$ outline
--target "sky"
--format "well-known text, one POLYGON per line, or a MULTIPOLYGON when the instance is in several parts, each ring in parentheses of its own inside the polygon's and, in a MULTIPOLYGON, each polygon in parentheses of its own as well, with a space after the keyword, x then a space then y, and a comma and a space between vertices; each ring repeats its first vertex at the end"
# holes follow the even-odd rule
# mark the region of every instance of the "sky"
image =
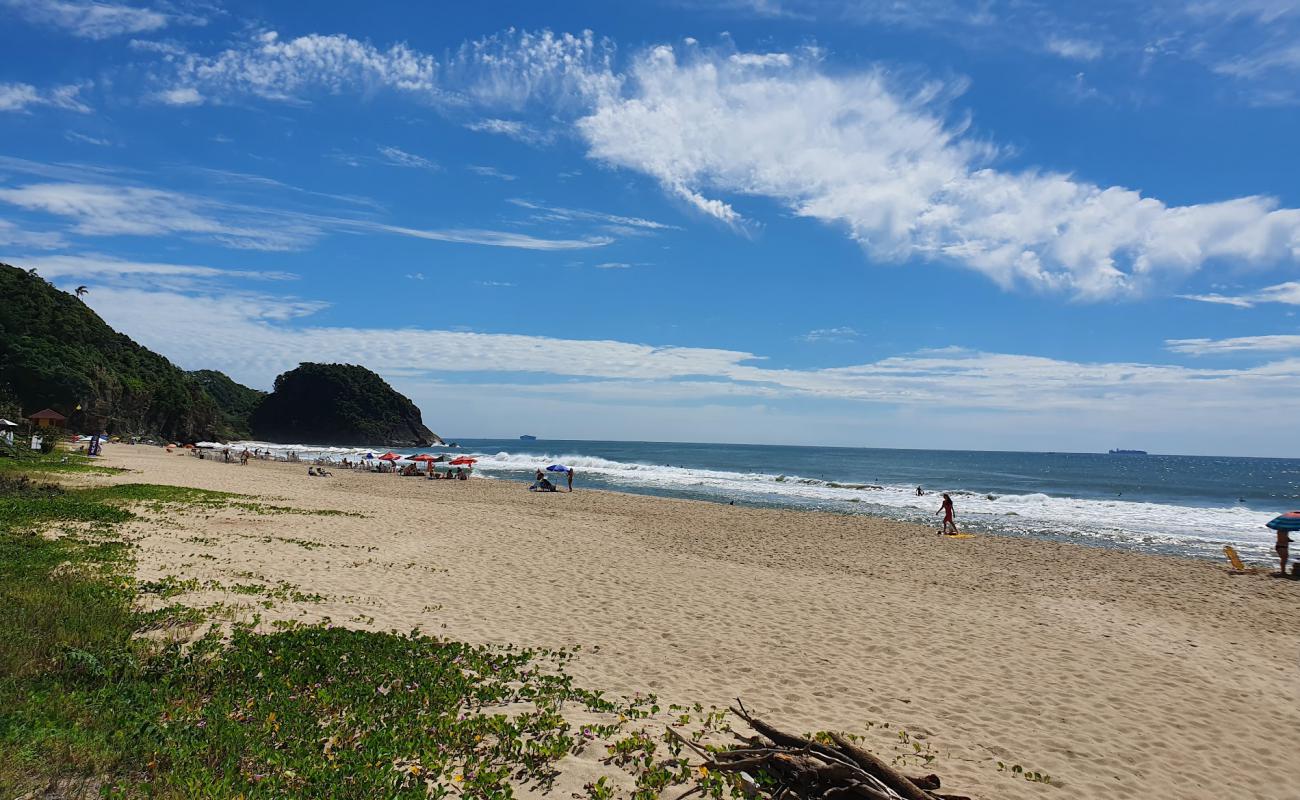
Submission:
POLYGON ((88 287, 84 301, 114 327, 187 369, 216 368, 257 389, 303 361, 363 363, 419 404, 429 427, 446 437, 538 437, 968 449, 1097 451, 1117 447, 1190 454, 1295 455, 1300 430, 1300 0, 1166 0, 1072 4, 1017 0, 757 0, 531 3, 221 3, 202 0, 0 0, 0 261, 36 271, 61 288, 88 287))

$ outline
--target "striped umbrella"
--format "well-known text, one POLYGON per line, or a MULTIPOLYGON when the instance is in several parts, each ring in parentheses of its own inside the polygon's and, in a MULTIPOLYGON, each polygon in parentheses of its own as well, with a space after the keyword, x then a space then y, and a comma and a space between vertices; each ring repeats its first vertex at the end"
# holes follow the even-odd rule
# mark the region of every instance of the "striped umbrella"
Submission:
POLYGON ((1290 511, 1275 518, 1266 524, 1266 527, 1279 531, 1300 531, 1300 511, 1290 511))

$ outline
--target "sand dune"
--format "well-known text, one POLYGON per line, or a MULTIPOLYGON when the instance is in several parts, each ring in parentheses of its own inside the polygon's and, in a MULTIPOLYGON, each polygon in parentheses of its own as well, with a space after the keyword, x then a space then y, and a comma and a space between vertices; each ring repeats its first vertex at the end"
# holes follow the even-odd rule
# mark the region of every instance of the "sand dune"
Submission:
MULTIPOLYGON (((249 574, 327 596, 324 603, 280 603, 266 618, 319 619, 378 630, 420 628, 468 641, 585 647, 574 671, 585 685, 618 693, 655 692, 669 702, 726 703, 736 696, 794 729, 837 728, 863 733, 876 748, 897 746, 899 727, 939 756, 933 767, 954 790, 982 797, 1295 798, 1300 678, 1300 584, 1257 576, 1233 576, 1211 563, 1009 538, 942 539, 926 528, 854 516, 753 509, 594 491, 541 495, 504 481, 435 482, 341 471, 328 480, 306 477, 306 466, 256 462, 244 467, 119 445, 104 460, 134 471, 112 480, 185 485, 253 494, 305 509, 336 509, 366 516, 246 515, 229 512, 150 523, 140 527, 140 577, 180 576, 231 582, 249 574), (1058 786, 1034 784, 998 769, 998 761, 1048 773, 1058 786)), ((209 591, 192 596, 195 603, 229 598, 209 591)))

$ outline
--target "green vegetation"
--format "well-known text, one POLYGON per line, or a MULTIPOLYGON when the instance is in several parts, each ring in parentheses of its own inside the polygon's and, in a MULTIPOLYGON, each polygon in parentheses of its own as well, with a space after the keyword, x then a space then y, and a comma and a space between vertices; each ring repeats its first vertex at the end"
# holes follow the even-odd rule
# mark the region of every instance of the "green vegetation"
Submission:
POLYGON ((213 370, 189 371, 189 376, 202 387, 207 394, 213 398, 219 408, 226 438, 249 438, 251 434, 248 419, 267 393, 252 389, 236 382, 221 372, 213 370))
POLYGON ((325 442, 342 445, 368 445, 373 444, 421 446, 442 441, 423 424, 419 409, 407 398, 397 392, 376 373, 357 365, 305 363, 277 377, 273 392, 260 403, 249 420, 254 437, 268 441, 293 442, 325 442))
MULTIPOLYGON (((131 556, 115 529, 133 518, 130 503, 205 504, 227 502, 231 496, 197 490, 137 484, 71 491, 10 472, 0 476, 0 655, 0 796, 9 797, 53 784, 64 796, 155 797, 437 797, 455 793, 478 797, 511 797, 511 785, 548 786, 558 760, 586 743, 559 715, 562 705, 615 714, 619 709, 598 694, 576 689, 564 671, 570 652, 476 647, 416 633, 404 635, 282 624, 276 633, 262 634, 237 623, 225 641, 215 628, 189 647, 136 633, 195 618, 180 607, 145 613, 134 608, 138 591, 166 597, 195 587, 172 579, 137 586, 128 576, 131 556), (62 531, 58 539, 39 535, 51 526, 62 531)), ((273 595, 294 593, 278 585, 267 589, 273 595)))
POLYGON ((227 433, 218 404, 201 385, 166 359, 116 332, 74 295, 60 291, 34 273, 0 263, 0 295, 6 299, 0 306, 0 374, 3 378, 0 394, 14 398, 28 414, 49 406, 69 417, 69 427, 75 430, 103 430, 122 435, 154 435, 187 440, 218 437, 227 433))

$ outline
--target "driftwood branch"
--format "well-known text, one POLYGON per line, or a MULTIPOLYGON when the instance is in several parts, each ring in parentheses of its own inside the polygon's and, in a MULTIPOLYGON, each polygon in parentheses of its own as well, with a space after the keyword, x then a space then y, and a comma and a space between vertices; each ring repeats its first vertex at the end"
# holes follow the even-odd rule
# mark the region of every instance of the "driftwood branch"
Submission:
POLYGON ((937 794, 941 782, 937 775, 909 777, 884 760, 840 734, 832 733, 827 743, 787 732, 755 716, 738 700, 731 710, 759 735, 752 737, 734 734, 741 746, 715 752, 707 751, 669 727, 669 732, 704 761, 709 769, 732 774, 759 775, 763 781, 762 795, 778 800, 801 798, 805 800, 968 800, 957 795, 937 794))

